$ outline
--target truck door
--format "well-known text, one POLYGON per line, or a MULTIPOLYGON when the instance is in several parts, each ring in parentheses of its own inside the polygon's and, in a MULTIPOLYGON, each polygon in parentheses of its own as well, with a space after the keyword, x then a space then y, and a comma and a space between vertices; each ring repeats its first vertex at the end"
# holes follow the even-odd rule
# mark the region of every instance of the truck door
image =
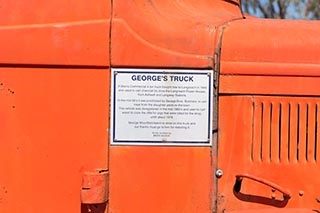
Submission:
MULTIPOLYGON (((99 203, 92 209, 81 202, 80 197, 81 189, 89 191, 93 189, 82 185, 83 176, 88 179, 91 174, 105 174, 108 169, 108 117, 109 51, 110 5, 104 1, 42 1, 32 0, 30 1, 6 1, 1 4, 0 27, 0 157, 0 212, 50 213, 63 212, 80 213, 102 211, 106 210, 106 203, 99 203)), ((84 192, 82 198, 84 203, 91 202, 84 192)))

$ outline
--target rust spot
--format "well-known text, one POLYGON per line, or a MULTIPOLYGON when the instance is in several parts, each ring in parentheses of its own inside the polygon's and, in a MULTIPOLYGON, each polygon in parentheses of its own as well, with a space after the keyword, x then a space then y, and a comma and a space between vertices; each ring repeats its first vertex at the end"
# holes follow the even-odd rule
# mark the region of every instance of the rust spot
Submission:
POLYGON ((1 187, 0 192, 0 202, 1 204, 4 199, 6 197, 4 195, 8 193, 8 189, 7 191, 6 187, 2 186, 4 187, 1 187))
POLYGON ((10 89, 8 89, 8 92, 12 94, 16 93, 15 92, 14 90, 10 89))
POLYGON ((219 194, 217 198, 217 204, 219 205, 223 204, 225 200, 225 196, 223 194, 219 194))

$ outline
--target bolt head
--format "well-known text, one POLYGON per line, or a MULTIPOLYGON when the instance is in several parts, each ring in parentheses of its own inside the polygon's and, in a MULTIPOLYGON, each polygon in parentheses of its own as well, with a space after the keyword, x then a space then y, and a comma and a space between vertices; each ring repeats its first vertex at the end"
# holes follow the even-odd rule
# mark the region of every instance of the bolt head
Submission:
POLYGON ((218 169, 215 174, 217 178, 221 178, 223 175, 223 171, 220 169, 218 169))

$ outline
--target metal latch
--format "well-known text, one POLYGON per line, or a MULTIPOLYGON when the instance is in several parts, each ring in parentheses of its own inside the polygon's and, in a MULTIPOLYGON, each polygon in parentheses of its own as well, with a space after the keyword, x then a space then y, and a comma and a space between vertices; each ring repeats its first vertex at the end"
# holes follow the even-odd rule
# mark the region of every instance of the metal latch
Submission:
POLYGON ((84 204, 97 204, 104 203, 108 201, 109 193, 109 172, 106 170, 96 170, 98 171, 89 172, 85 172, 83 175, 81 193, 81 202, 84 204))

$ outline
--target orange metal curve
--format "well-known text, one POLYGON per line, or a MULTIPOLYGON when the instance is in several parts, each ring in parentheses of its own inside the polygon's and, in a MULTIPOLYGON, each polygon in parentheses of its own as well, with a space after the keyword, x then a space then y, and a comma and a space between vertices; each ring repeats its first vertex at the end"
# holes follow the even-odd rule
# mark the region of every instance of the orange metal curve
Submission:
POLYGON ((132 66, 136 67, 140 66, 149 67, 196 67, 201 68, 212 67, 214 52, 219 39, 219 27, 231 20, 237 19, 241 19, 242 15, 238 5, 219 0, 185 0, 181 1, 175 0, 141 0, 129 1, 113 0, 113 12, 112 33, 111 40, 112 46, 111 50, 112 58, 111 62, 113 66, 132 66))
POLYGON ((19 0, 1 2, 0 29, 0 190, 0 212, 52 213, 57 212, 109 212, 113 213, 142 212, 195 212, 254 211, 269 212, 275 210, 309 212, 305 209, 319 209, 320 198, 314 189, 320 188, 318 177, 320 153, 318 143, 319 139, 320 43, 318 22, 244 19, 239 6, 240 1, 204 0, 116 0, 110 1, 99 0, 89 1, 79 0, 61 1, 19 0), (219 136, 213 147, 159 147, 109 146, 109 127, 110 67, 169 68, 207 68, 220 71, 219 84, 219 136), (269 187, 247 184, 240 193, 234 192, 235 175, 248 173, 279 184, 292 192, 291 200, 284 200, 269 187), (89 180, 81 184, 83 174, 88 174, 97 169, 108 173, 101 182, 109 182, 109 199, 106 191, 100 190, 101 196, 95 199, 105 203, 95 204, 89 192, 83 192, 83 200, 91 205, 81 204, 80 193, 92 187, 89 180), (216 165, 225 172, 220 180, 214 177, 216 165))
MULTIPOLYGON (((215 62, 214 55, 219 43, 221 28, 229 21, 243 18, 238 5, 226 1, 214 0, 148 0, 139 0, 131 1, 113 0, 113 6, 111 41, 111 66, 116 67, 149 67, 183 68, 187 69, 194 68, 202 69, 207 68, 212 69, 215 62)), ((214 163, 215 156, 212 147, 164 147, 110 146, 110 212, 126 213, 131 212, 152 212, 156 213, 193 212, 209 213, 215 210, 214 163)))

